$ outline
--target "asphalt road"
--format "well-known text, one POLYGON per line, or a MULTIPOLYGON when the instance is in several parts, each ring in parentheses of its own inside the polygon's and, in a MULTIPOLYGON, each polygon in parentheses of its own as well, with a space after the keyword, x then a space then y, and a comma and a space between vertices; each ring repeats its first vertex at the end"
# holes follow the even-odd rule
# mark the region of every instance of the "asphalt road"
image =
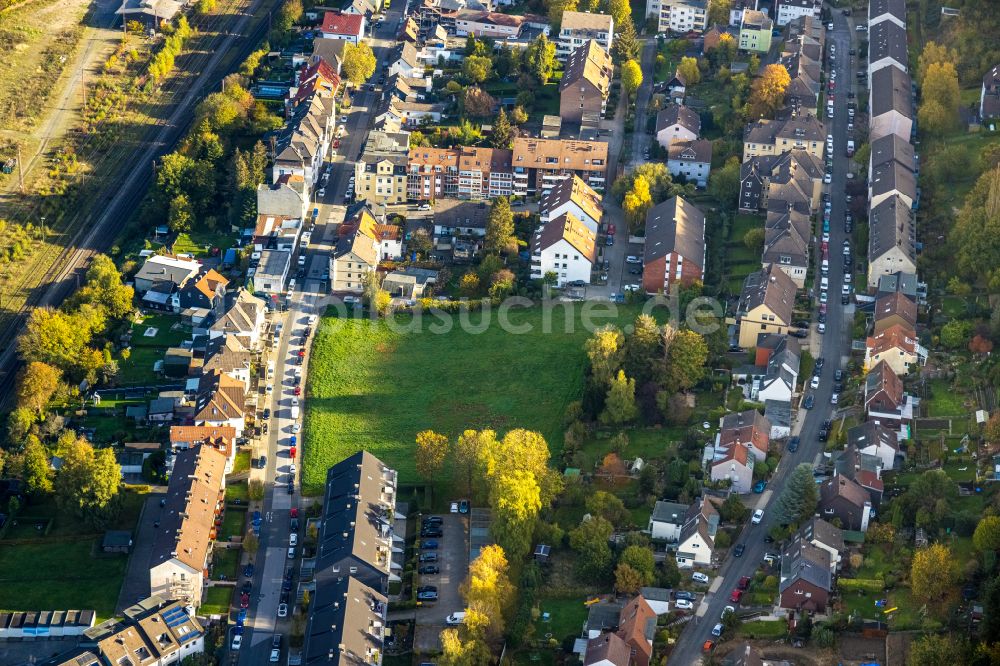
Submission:
MULTIPOLYGON (((823 445, 818 439, 818 432, 824 420, 830 418, 832 410, 833 376, 836 369, 845 367, 850 350, 850 337, 853 306, 841 307, 839 295, 843 279, 841 245, 846 237, 843 221, 846 208, 843 193, 851 162, 845 155, 847 136, 847 107, 846 86, 854 86, 854 67, 848 54, 852 46, 853 32, 839 11, 833 18, 835 29, 827 34, 827 44, 836 43, 837 58, 835 64, 838 88, 835 98, 835 112, 831 132, 829 119, 824 119, 828 132, 834 135, 832 183, 829 187, 832 203, 830 253, 830 297, 826 335, 813 335, 813 355, 826 359, 819 389, 807 392, 815 395, 815 407, 810 411, 799 410, 793 432, 801 437, 800 448, 794 453, 785 453, 765 492, 760 498, 756 507, 766 509, 761 525, 751 526, 749 521, 733 544, 745 544, 745 552, 740 559, 729 556, 719 572, 722 581, 713 585, 713 592, 706 596, 696 610, 696 616, 681 635, 669 659, 670 664, 696 664, 701 662, 701 649, 728 603, 728 596, 742 576, 751 576, 760 564, 766 552, 779 552, 778 544, 765 544, 764 538, 777 521, 767 508, 784 489, 790 470, 802 463, 816 464, 822 457, 823 445)), ((860 253, 865 252, 865 248, 854 248, 855 262, 860 253)), ((818 265, 820 254, 817 250, 814 254, 818 265)))

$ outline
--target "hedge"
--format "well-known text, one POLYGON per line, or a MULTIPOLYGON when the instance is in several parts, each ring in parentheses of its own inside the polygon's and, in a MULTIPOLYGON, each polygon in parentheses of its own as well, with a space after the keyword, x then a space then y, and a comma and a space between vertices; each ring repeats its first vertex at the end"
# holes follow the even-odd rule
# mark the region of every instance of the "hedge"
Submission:
POLYGON ((838 580, 838 585, 842 591, 851 590, 864 590, 868 591, 879 592, 885 589, 885 582, 882 578, 870 579, 860 579, 842 578, 838 580))

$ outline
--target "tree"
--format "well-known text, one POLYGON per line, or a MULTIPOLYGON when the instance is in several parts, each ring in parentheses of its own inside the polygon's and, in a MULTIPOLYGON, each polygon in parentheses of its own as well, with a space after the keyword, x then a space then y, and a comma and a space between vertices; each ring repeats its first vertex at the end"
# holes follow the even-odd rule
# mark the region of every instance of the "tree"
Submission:
POLYGON ((737 495, 730 495, 723 503, 719 509, 720 518, 725 522, 741 524, 748 516, 750 512, 748 507, 741 501, 737 495))
POLYGON ((732 7, 732 0, 710 0, 708 7, 708 24, 716 24, 727 25, 730 20, 730 11, 732 7))
POLYGON ((743 237, 743 242, 747 249, 757 253, 762 251, 765 238, 765 232, 763 228, 759 227, 755 227, 748 230, 743 237))
POLYGON ((59 387, 62 373, 59 369, 49 364, 38 361, 33 361, 24 366, 18 375, 16 386, 17 405, 34 411, 40 416, 44 415, 45 409, 54 394, 59 387))
POLYGON ((194 222, 194 214, 193 207, 188 196, 184 194, 179 194, 171 199, 168 211, 168 225, 171 230, 176 233, 186 233, 190 231, 194 222))
POLYGON ((960 61, 957 52, 933 41, 928 41, 925 45, 918 59, 916 78, 917 83, 922 87, 931 64, 956 63, 960 61))
POLYGON ((435 661, 441 666, 486 666, 492 662, 492 652, 480 634, 470 631, 466 628, 463 633, 468 634, 463 638, 458 629, 445 629, 440 633, 441 647, 441 653, 435 661))
POLYGON ((37 415, 33 410, 23 407, 19 407, 11 411, 7 419, 7 434, 9 442, 13 444, 19 444, 28 433, 37 420, 37 415))
POLYGON ((515 106, 511 114, 511 122, 515 125, 521 125, 528 121, 528 115, 522 106, 517 105, 519 106, 515 106))
POLYGON ((534 474, 523 470, 518 470, 513 472, 501 474, 495 483, 493 520, 490 531, 496 540, 515 561, 520 561, 528 554, 531 544, 531 537, 541 506, 540 489, 534 474))
POLYGON ((649 181, 641 174, 633 180, 632 186, 626 194, 622 204, 631 232, 640 229, 644 226, 646 215, 652 204, 652 199, 649 181))
POLYGON ((638 412, 635 400, 635 380, 626 377, 623 370, 619 370, 617 375, 610 383, 605 403, 605 408, 600 417, 601 423, 620 425, 634 420, 638 412))
POLYGON ((488 56, 472 55, 466 57, 462 65, 463 74, 472 81, 477 84, 485 81, 491 76, 493 63, 488 56))
POLYGON ((627 376, 635 378, 637 385, 643 385, 652 377, 657 365, 662 364, 663 356, 661 329, 653 317, 647 314, 639 314, 633 322, 633 332, 625 340, 623 366, 627 376))
POLYGON ((39 439, 33 435, 29 435, 26 440, 21 458, 23 479, 29 493, 36 495, 46 494, 52 491, 53 487, 48 453, 39 439))
POLYGON ((513 140, 514 130, 503 107, 501 107, 497 115, 490 138, 490 143, 492 147, 500 149, 510 149, 513 140))
POLYGON ((940 136, 945 134, 953 128, 955 123, 955 117, 949 114, 949 111, 938 101, 934 99, 926 99, 920 105, 918 111, 918 122, 923 130, 934 136, 940 136))
POLYGON ((463 98, 463 105, 466 115, 481 118, 491 116, 497 103, 495 98, 477 86, 470 86, 465 91, 463 98))
POLYGON ((603 490, 597 490, 590 494, 585 501, 585 505, 587 512, 593 515, 599 516, 607 520, 612 524, 622 525, 630 520, 630 515, 624 504, 620 498, 613 494, 603 490))
POLYGON ((473 483, 476 472, 481 468, 481 461, 485 452, 493 449, 496 445, 496 433, 491 430, 478 431, 469 429, 463 432, 456 441, 453 453, 454 461, 454 470, 457 475, 464 483, 466 494, 473 494, 473 483))
POLYGON ((698 383, 704 375, 705 367, 708 357, 708 347, 703 336, 693 331, 685 329, 676 332, 671 341, 667 354, 666 364, 660 382, 664 389, 670 393, 688 389, 698 383))
POLYGON ((949 349, 958 349, 965 346, 971 332, 971 323, 963 320, 954 319, 945 324, 941 329, 940 340, 942 345, 949 349))
POLYGON ((620 26, 616 25, 617 30, 612 43, 611 54, 614 63, 620 65, 625 62, 639 57, 640 47, 634 24, 630 21, 620 26))
POLYGON ((417 448, 415 454, 415 462, 418 474, 427 481, 434 481, 442 470, 449 451, 450 444, 448 438, 431 430, 425 430, 417 433, 416 440, 417 448))
POLYGON ((697 58, 684 56, 677 67, 677 72, 683 79, 688 87, 693 86, 700 82, 701 76, 697 58))
POLYGON ((958 107, 960 102, 958 74, 953 63, 949 62, 940 63, 935 62, 929 64, 923 75, 921 90, 921 98, 925 104, 935 102, 941 106, 948 120, 949 125, 953 126, 957 120, 958 107))
POLYGON ((643 81, 643 75, 641 67, 636 60, 630 59, 624 63, 621 69, 621 77, 622 87, 625 93, 629 98, 633 97, 643 81))
POLYGON ((96 255, 87 271, 83 287, 76 292, 67 304, 70 309, 75 309, 84 303, 103 308, 108 316, 115 319, 124 319, 133 312, 134 289, 124 284, 121 274, 111 259, 105 255, 96 255))
POLYGON ((460 590, 467 609, 486 617, 486 626, 482 627, 487 638, 496 639, 504 633, 504 618, 508 613, 514 598, 514 587, 509 579, 509 567, 507 555, 500 545, 488 545, 481 550, 479 555, 469 566, 468 575, 460 590))
POLYGON ((370 46, 364 42, 357 44, 348 43, 345 47, 341 69, 348 80, 355 85, 360 85, 369 79, 373 74, 376 68, 377 60, 370 46))
POLYGON ((508 248, 515 237, 515 229, 513 212, 508 197, 497 197, 492 201, 486 224, 486 235, 484 239, 484 251, 491 253, 500 253, 508 248))
POLYGON ((947 604, 953 594, 957 579, 952 553, 949 547, 940 543, 934 543, 928 547, 918 550, 914 554, 911 566, 910 579, 913 596, 923 603, 940 608, 947 604))
POLYGON ((515 429, 508 432, 499 441, 493 435, 483 438, 478 453, 477 469, 487 483, 491 501, 495 503, 499 494, 495 484, 500 475, 520 471, 532 473, 540 488, 540 500, 545 507, 553 500, 561 489, 560 477, 549 465, 550 450, 546 440, 540 433, 523 429, 515 429))
POLYGON ((972 189, 966 196, 950 236, 951 245, 955 248, 955 257, 959 273, 975 284, 982 284, 994 290, 1000 288, 1000 166, 981 175, 972 189))
POLYGON ((72 512, 96 527, 102 526, 113 517, 121 482, 121 470, 111 448, 94 449, 86 440, 79 438, 60 451, 64 463, 54 481, 55 498, 61 509, 72 512))
POLYGON ((960 663, 968 663, 961 657, 966 651, 966 643, 949 635, 928 634, 911 643, 907 662, 908 666, 949 666, 960 663))
POLYGON ((547 84, 555 66, 555 44, 549 41, 545 35, 541 34, 526 48, 523 58, 525 71, 535 78, 543 85, 547 84))
POLYGON ((804 463, 796 467, 790 475, 787 483, 775 506, 776 515, 780 523, 796 524, 814 514, 818 500, 818 495, 811 465, 804 463))
POLYGON ((250 556, 251 560, 259 550, 259 540, 252 530, 244 536, 242 544, 243 550, 250 556))
POLYGON ((711 175, 708 185, 708 193, 719 202, 724 209, 729 210, 735 209, 738 202, 740 187, 740 162, 738 157, 731 157, 723 167, 714 171, 711 175))
POLYGON ((629 0, 608 0, 608 6, 607 11, 612 17, 616 27, 624 25, 628 23, 632 23, 632 12, 629 0))
POLYGON ((592 517, 582 521, 580 525, 569 532, 569 543, 571 548, 578 553, 575 563, 577 574, 586 581, 596 582, 605 578, 610 570, 613 558, 609 542, 613 529, 611 523, 600 517, 592 517))
POLYGON ((694 191, 692 185, 690 190, 674 182, 670 173, 663 162, 647 162, 639 165, 616 180, 612 186, 612 192, 618 201, 623 201, 626 193, 633 188, 635 180, 641 177, 645 179, 649 185, 650 194, 654 204, 659 203, 675 195, 688 195, 694 191))
POLYGON ((46 308, 36 308, 31 311, 24 330, 18 339, 18 350, 26 362, 40 361, 66 372, 88 368, 87 346, 95 333, 103 331, 106 323, 102 312, 87 304, 72 313, 46 308))
POLYGON ((615 326, 610 324, 596 330, 593 334, 585 343, 585 349, 590 363, 591 375, 595 384, 603 388, 609 385, 621 367, 624 357, 624 334, 615 326))
POLYGON ((1000 442, 1000 409, 991 416, 985 425, 983 434, 987 442, 994 443, 1000 442))
POLYGON ((765 117, 773 117, 774 113, 782 106, 787 88, 791 82, 789 73, 783 64, 768 64, 759 77, 755 78, 751 86, 751 92, 749 100, 751 118, 765 117))
POLYGON ((654 582, 655 576, 655 561, 653 553, 650 549, 644 546, 636 545, 630 545, 625 548, 620 555, 618 560, 619 566, 625 564, 641 575, 641 586, 649 586, 654 582))
POLYGON ((619 594, 633 595, 637 593, 641 587, 645 585, 644 580, 644 576, 629 565, 625 563, 619 563, 615 570, 615 589, 619 594))
POLYGON ((973 542, 977 550, 981 552, 987 552, 1000 550, 1000 517, 994 516, 984 516, 979 522, 973 535, 973 542))

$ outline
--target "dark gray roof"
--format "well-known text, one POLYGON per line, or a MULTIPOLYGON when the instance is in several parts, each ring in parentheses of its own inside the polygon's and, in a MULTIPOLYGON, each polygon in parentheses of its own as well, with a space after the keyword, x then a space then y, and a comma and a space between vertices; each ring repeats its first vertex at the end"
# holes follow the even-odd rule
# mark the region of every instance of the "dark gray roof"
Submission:
POLYGON ((700 139, 692 141, 678 140, 673 140, 670 144, 668 151, 668 161, 674 161, 708 163, 710 164, 712 159, 713 143, 707 140, 700 139))
POLYGON ((439 199, 434 202, 432 213, 434 224, 452 228, 477 228, 485 229, 489 213, 490 207, 486 202, 478 201, 465 201, 454 199, 439 199))
POLYGON ((656 126, 657 133, 663 129, 672 125, 678 124, 694 133, 700 136, 701 122, 699 114, 695 111, 684 105, 670 104, 657 113, 656 126))
POLYGON ((372 654, 383 649, 383 635, 388 601, 385 596, 363 583, 353 576, 347 575, 337 578, 328 578, 318 581, 312 597, 312 602, 302 655, 302 664, 339 664, 343 666, 356 666, 373 663, 372 654))
POLYGON ((888 193, 896 192, 912 201, 916 201, 916 179, 914 173, 898 161, 885 162, 874 168, 870 176, 870 187, 872 191, 872 198, 888 193))
POLYGON ((812 542, 817 541, 838 551, 843 551, 845 547, 843 537, 843 531, 823 519, 814 517, 800 527, 794 538, 801 538, 808 542, 812 542))
POLYGON ((905 25, 906 23, 906 7, 905 0, 871 0, 869 6, 869 21, 885 14, 891 15, 897 19, 905 25))
POLYGON ((900 163, 911 171, 915 171, 916 161, 914 146, 894 133, 890 133, 871 142, 871 158, 870 169, 873 169, 885 163, 895 161, 900 163))
POLYGON ((784 401, 774 400, 765 400, 765 417, 771 422, 772 426, 791 426, 791 408, 790 403, 784 401))
POLYGON ((286 273, 291 257, 291 252, 287 250, 263 250, 261 253, 260 263, 254 276, 270 276, 279 278, 286 273))
POLYGON ((646 236, 644 254, 646 263, 663 257, 672 252, 679 254, 685 261, 689 261, 703 267, 705 260, 705 216, 700 209, 679 196, 675 196, 649 210, 646 217, 646 236))
POLYGON ((849 429, 847 435, 848 446, 852 446, 859 451, 869 446, 876 446, 886 445, 897 451, 899 450, 898 438, 894 432, 886 427, 873 421, 869 421, 849 429))
POLYGON ((894 111, 907 118, 912 118, 912 107, 911 78, 907 73, 894 66, 889 66, 878 70, 871 76, 871 117, 875 118, 894 111))
POLYGON ((763 304, 774 314, 778 317, 780 323, 786 325, 791 322, 793 309, 797 288, 790 277, 774 264, 770 264, 761 270, 750 274, 745 280, 738 307, 740 312, 746 313, 763 304))
POLYGON ((781 582, 778 590, 782 592, 797 580, 802 579, 830 592, 832 585, 832 577, 830 569, 830 553, 811 544, 800 538, 793 538, 782 552, 781 567, 781 582))
POLYGON ((870 28, 869 35, 869 62, 874 63, 885 58, 891 58, 906 69, 908 65, 907 35, 905 29, 893 21, 883 21, 870 28))
POLYGON ((869 226, 869 242, 868 257, 871 262, 884 255, 895 247, 899 247, 911 261, 916 261, 915 236, 912 211, 905 201, 898 196, 892 196, 877 205, 870 213, 869 226))
POLYGON ((804 114, 797 117, 784 120, 771 120, 763 119, 749 125, 744 132, 744 141, 756 144, 772 144, 777 137, 803 141, 825 141, 826 132, 823 123, 810 114, 804 114))
POLYGON ((686 504, 664 501, 657 501, 654 506, 654 509, 651 517, 653 521, 674 524, 683 524, 686 515, 690 507, 686 504))
POLYGON ((881 296, 885 294, 900 293, 912 299, 916 299, 917 295, 917 278, 915 274, 903 272, 897 272, 892 274, 880 276, 878 284, 877 294, 881 296))

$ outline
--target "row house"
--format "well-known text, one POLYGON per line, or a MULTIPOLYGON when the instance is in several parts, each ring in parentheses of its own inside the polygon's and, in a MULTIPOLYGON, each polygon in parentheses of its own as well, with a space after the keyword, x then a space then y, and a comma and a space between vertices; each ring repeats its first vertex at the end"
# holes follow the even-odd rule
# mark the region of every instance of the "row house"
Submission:
POLYGON ((906 4, 905 0, 873 0, 869 1, 868 22, 869 29, 884 21, 892 22, 905 29, 907 25, 907 21, 906 4))
POLYGON ((895 67, 904 72, 908 72, 908 54, 906 29, 891 21, 884 21, 870 27, 868 35, 869 58, 868 67, 868 75, 870 80, 878 70, 888 67, 895 67))
POLYGON ((596 245, 596 233, 571 212, 566 212, 541 226, 532 239, 531 248, 531 278, 540 279, 551 273, 556 276, 556 285, 561 287, 569 283, 590 283, 592 271, 597 258, 596 245))
POLYGON ((604 211, 600 195, 576 175, 556 182, 542 198, 539 204, 540 223, 545 224, 564 214, 569 213, 578 219, 596 234, 598 231, 604 215, 604 211))
POLYGON ((294 115, 281 131, 275 145, 272 173, 272 181, 278 181, 282 175, 291 174, 301 176, 310 189, 318 181, 324 159, 328 153, 335 125, 335 105, 332 97, 313 95, 310 100, 299 105, 294 111, 294 115))
POLYGON ((910 425, 919 401, 905 392, 902 382, 887 362, 881 361, 869 370, 864 382, 864 412, 868 421, 887 427, 896 432, 898 439, 908 439, 910 435, 910 425))
POLYGON ((738 346, 745 349, 756 347, 761 334, 787 334, 791 325, 797 285, 787 274, 774 264, 770 264, 761 270, 750 274, 745 280, 737 308, 737 317, 739 324, 738 346))
POLYGON ((869 217, 868 270, 867 281, 869 287, 875 287, 881 277, 898 273, 914 274, 916 270, 916 258, 915 220, 912 209, 903 198, 897 195, 882 201, 871 209, 869 217))
POLYGON ((513 195, 512 150, 461 146, 453 148, 414 147, 409 150, 407 170, 407 196, 409 200, 426 201, 447 198, 482 199, 513 195))
POLYGON ((910 76, 903 70, 895 66, 888 66, 875 71, 870 79, 869 98, 869 141, 873 142, 890 134, 895 134, 904 141, 910 142, 912 134, 914 120, 912 82, 910 76))
POLYGON ((581 123, 586 115, 598 114, 603 117, 610 91, 613 68, 612 60, 608 52, 596 40, 590 40, 573 51, 566 61, 563 76, 559 83, 560 97, 560 117, 563 122, 581 123))
POLYGON ((759 155, 775 155, 795 150, 804 150, 821 161, 824 156, 826 130, 822 122, 809 113, 784 120, 761 119, 748 125, 744 132, 743 141, 743 161, 759 155))
POLYGON ((409 133, 372 130, 369 134, 362 153, 355 165, 356 193, 356 200, 378 205, 405 203, 407 196, 407 167, 409 148, 409 133))

